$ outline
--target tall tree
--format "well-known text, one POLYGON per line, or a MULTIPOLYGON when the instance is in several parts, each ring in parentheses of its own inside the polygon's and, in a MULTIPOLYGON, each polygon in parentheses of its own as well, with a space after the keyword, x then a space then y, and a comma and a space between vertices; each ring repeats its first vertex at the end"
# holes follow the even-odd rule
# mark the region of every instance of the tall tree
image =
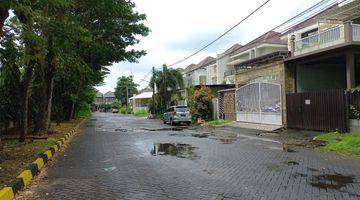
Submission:
POLYGON ((155 84, 157 91, 157 111, 159 113, 163 113, 165 110, 170 104, 171 100, 171 96, 176 93, 181 88, 183 88, 183 80, 182 75, 179 71, 175 69, 169 68, 165 65, 163 65, 162 70, 158 70, 154 72, 153 76, 151 78, 149 85, 152 89, 155 84))
POLYGON ((121 104, 127 106, 127 99, 128 97, 132 97, 133 95, 138 93, 137 87, 139 86, 138 84, 134 83, 133 78, 133 76, 127 76, 129 77, 123 76, 119 78, 118 77, 117 85, 115 89, 115 97, 120 100, 121 104))

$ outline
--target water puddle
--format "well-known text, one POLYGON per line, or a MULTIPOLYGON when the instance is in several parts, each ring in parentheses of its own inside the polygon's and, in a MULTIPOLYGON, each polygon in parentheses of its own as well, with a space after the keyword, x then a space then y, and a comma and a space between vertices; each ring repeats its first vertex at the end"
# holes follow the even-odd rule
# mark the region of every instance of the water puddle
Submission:
POLYGON ((237 139, 238 138, 221 138, 219 139, 222 144, 230 144, 234 143, 237 139))
POLYGON ((117 168, 115 167, 109 167, 107 168, 103 168, 103 170, 107 172, 113 171, 117 168))
POLYGON ((143 130, 148 131, 183 131, 183 130, 187 128, 185 127, 172 127, 170 128, 159 128, 155 129, 149 128, 143 128, 143 130))
POLYGON ((127 132, 127 129, 124 129, 118 128, 114 130, 117 132, 127 132))
POLYGON ((353 177, 355 176, 346 176, 339 174, 324 174, 320 175, 316 175, 312 176, 311 186, 323 189, 333 189, 338 190, 346 186, 347 184, 354 183, 355 178, 353 177))
POLYGON ((299 165, 299 163, 295 161, 286 161, 288 162, 284 162, 289 166, 299 165))
POLYGON ((311 185, 318 188, 323 189, 330 189, 339 190, 347 186, 348 184, 355 183, 355 177, 353 176, 348 176, 337 173, 329 174, 318 174, 319 170, 317 169, 311 168, 307 168, 308 170, 312 172, 317 172, 314 174, 309 175, 307 174, 297 172, 291 175, 295 178, 301 177, 304 178, 310 178, 309 183, 311 185))
POLYGON ((212 134, 210 133, 195 133, 191 135, 193 136, 191 137, 203 138, 207 138, 212 134))
POLYGON ((198 147, 194 147, 189 144, 177 143, 156 143, 158 144, 154 144, 153 148, 151 150, 151 154, 154 156, 160 156, 164 155, 175 156, 179 158, 194 159, 196 159, 200 157, 193 151, 198 147))

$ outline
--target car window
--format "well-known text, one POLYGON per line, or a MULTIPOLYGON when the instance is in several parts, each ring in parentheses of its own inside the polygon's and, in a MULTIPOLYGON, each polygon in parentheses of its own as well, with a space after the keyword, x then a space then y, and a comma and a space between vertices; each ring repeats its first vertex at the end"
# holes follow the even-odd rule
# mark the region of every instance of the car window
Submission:
POLYGON ((186 112, 190 110, 186 107, 176 107, 176 111, 179 112, 186 112))

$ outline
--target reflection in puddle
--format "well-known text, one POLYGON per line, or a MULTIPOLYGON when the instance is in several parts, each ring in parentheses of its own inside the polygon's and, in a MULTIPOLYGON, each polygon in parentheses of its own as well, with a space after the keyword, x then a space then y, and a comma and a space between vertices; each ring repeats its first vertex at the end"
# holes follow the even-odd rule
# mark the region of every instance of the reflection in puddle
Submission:
POLYGON ((193 136, 191 137, 204 138, 208 138, 210 135, 210 133, 195 133, 191 135, 193 136))
POLYGON ((171 127, 169 128, 159 128, 155 129, 147 128, 143 128, 143 130, 148 131, 181 131, 185 129, 187 129, 187 127, 171 127))
POLYGON ((286 164, 290 166, 295 165, 299 165, 299 163, 295 161, 287 161, 286 164))
POLYGON ((339 174, 325 174, 321 175, 316 175, 312 176, 312 180, 311 185, 322 189, 334 189, 338 190, 346 186, 347 184, 354 183, 354 176, 346 176, 339 174))
POLYGON ((237 138, 222 138, 218 139, 220 140, 222 144, 231 144, 237 140, 237 138))
POLYGON ((176 143, 156 143, 158 144, 154 144, 152 151, 151 149, 151 153, 153 156, 162 155, 166 155, 175 156, 180 158, 195 159, 200 157, 196 155, 194 151, 197 148, 188 144, 176 143))
MULTIPOLYGON (((316 187, 322 189, 330 189, 339 190, 348 185, 346 184, 350 184, 355 182, 355 177, 353 176, 347 176, 340 174, 336 173, 332 174, 309 175, 302 173, 297 172, 291 175, 295 178, 301 177, 304 178, 310 177, 310 184, 314 187, 316 187)), ((309 168, 307 169, 313 172, 318 172, 319 170, 313 168, 309 168)))

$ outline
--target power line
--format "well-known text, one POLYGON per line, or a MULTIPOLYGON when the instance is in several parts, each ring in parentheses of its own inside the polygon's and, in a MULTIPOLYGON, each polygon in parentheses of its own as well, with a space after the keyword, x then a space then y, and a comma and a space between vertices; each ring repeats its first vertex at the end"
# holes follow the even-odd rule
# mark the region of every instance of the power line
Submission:
POLYGON ((205 49, 210 46, 223 37, 227 34, 234 29, 243 22, 250 17, 264 6, 268 3, 270 2, 270 0, 266 0, 266 1, 249 14, 244 18, 236 24, 219 36, 214 40, 209 43, 197 51, 182 59, 170 65, 167 65, 170 67, 180 63, 190 58, 199 53, 205 49))
MULTIPOLYGON (((271 31, 274 31, 285 25, 289 23, 293 20, 308 13, 312 11, 318 7, 326 4, 330 2, 331 2, 331 4, 322 8, 315 13, 314 15, 310 15, 310 17, 302 21, 300 19, 299 22, 295 23, 296 24, 301 23, 307 20, 315 15, 324 11, 335 4, 336 4, 336 1, 334 0, 322 0, 304 11, 296 15, 290 19, 277 26, 266 32, 267 33, 271 31)), ((290 30, 294 25, 294 24, 291 24, 287 26, 280 32, 284 33, 290 30)), ((237 48, 232 51, 228 54, 231 54, 238 50, 240 48, 237 48)), ((276 35, 274 35, 268 38, 266 39, 272 39, 270 38, 279 37, 276 35)), ((342 1, 338 3, 341 3, 347 0, 342 0, 342 1)), ((254 41, 253 39, 252 41, 254 41)), ((251 44, 251 41, 250 42, 251 44)))

